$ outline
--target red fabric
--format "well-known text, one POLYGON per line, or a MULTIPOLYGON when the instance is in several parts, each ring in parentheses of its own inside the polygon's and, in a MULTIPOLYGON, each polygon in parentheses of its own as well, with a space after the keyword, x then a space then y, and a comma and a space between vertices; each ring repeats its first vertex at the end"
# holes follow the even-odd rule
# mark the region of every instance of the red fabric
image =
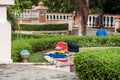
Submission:
POLYGON ((63 62, 67 62, 69 60, 58 60, 56 61, 63 62))
POLYGON ((57 42, 56 47, 61 47, 62 50, 66 50, 67 48, 67 44, 66 46, 65 42, 57 42))

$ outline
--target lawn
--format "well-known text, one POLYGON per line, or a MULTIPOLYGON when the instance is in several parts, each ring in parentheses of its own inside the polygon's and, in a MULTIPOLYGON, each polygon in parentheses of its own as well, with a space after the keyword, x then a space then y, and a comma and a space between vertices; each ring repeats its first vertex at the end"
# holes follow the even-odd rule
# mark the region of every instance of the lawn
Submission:
POLYGON ((44 58, 43 56, 45 52, 46 53, 52 51, 51 49, 49 50, 42 51, 35 53, 31 54, 29 58, 29 62, 40 63, 48 63, 44 58))

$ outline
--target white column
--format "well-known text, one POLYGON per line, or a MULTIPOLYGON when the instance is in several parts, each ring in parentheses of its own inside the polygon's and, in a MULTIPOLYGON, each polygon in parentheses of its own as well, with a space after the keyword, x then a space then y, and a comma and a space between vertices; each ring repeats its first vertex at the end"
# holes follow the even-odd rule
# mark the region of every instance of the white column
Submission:
POLYGON ((78 36, 82 36, 81 24, 79 22, 78 27, 78 36))
POLYGON ((90 27, 90 15, 88 16, 87 27, 90 27))
POLYGON ((68 17, 69 15, 68 20, 68 31, 72 31, 73 27, 73 14, 69 14, 68 17))
MULTIPOLYGON (((12 62, 11 57, 11 27, 10 23, 6 22, 1 22, 0 20, 0 64, 2 64, 6 63, 7 64, 12 62)), ((0 10, 0 12, 1 12, 1 11, 0 10)))
POLYGON ((82 31, 81 28, 82 30, 81 19, 81 15, 80 18, 78 25, 78 36, 82 36, 82 31))
POLYGON ((115 19, 115 29, 114 27, 115 34, 117 32, 116 29, 119 28, 120 24, 120 16, 116 16, 115 19))
POLYGON ((9 22, 7 20, 7 7, 8 5, 12 5, 14 2, 14 0, 0 0, 0 64, 7 64, 12 63, 11 54, 11 26, 9 22))
POLYGON ((7 11, 6 13, 6 7, 4 7, 0 6, 0 22, 6 22, 7 17, 6 19, 7 13, 6 15, 7 11))

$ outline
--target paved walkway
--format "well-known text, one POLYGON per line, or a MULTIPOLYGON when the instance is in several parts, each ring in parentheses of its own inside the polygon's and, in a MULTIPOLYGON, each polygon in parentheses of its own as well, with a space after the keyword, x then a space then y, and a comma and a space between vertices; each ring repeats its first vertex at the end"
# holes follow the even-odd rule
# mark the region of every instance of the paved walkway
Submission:
MULTIPOLYGON (((96 31, 99 29, 91 28, 87 28, 86 31, 86 35, 89 36, 96 36, 96 31)), ((103 29, 106 30, 107 34, 109 35, 113 35, 114 31, 114 29, 103 29)), ((72 35, 76 35, 74 36, 78 35, 78 29, 74 29, 71 34, 72 35)))
POLYGON ((59 68, 55 68, 55 66, 53 65, 49 66, 51 65, 48 66, 47 64, 47 66, 43 65, 39 65, 23 64, 18 64, 12 63, 14 64, 10 64, 4 65, 0 64, 0 80, 78 80, 78 79, 75 73, 71 72, 69 72, 69 67, 59 68))

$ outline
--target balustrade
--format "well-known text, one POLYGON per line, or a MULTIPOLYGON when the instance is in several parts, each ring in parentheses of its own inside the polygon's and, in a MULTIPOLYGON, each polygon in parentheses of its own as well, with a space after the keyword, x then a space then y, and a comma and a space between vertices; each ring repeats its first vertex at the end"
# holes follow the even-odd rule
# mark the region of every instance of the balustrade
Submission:
POLYGON ((19 19, 39 19, 39 15, 37 10, 27 9, 23 10, 25 11, 19 13, 15 12, 13 13, 14 15, 15 16, 19 19))
MULTIPOLYGON (((114 24, 115 16, 113 15, 104 15, 103 22, 105 28, 114 28, 115 24, 115 22, 114 24)), ((97 20, 95 20, 98 15, 94 15, 90 14, 88 17, 88 22, 87 23, 88 27, 98 27, 95 25, 95 21, 97 20)))
POLYGON ((63 14, 65 13, 61 14, 63 13, 47 13, 47 18, 45 19, 50 20, 66 20, 67 22, 68 18, 68 14, 63 14))
MULTIPOLYGON (((17 19, 39 19, 39 14, 37 10, 29 9, 25 9, 23 12, 19 13, 14 13, 15 16, 19 18, 17 19)), ((63 21, 64 23, 68 23, 68 14, 62 13, 47 13, 46 16, 46 21, 63 21)), ((114 28, 115 24, 114 20, 115 22, 115 15, 104 15, 103 22, 105 28, 114 28)), ((96 17, 99 15, 95 15, 91 14, 88 16, 87 27, 98 27, 95 25, 96 17)))

